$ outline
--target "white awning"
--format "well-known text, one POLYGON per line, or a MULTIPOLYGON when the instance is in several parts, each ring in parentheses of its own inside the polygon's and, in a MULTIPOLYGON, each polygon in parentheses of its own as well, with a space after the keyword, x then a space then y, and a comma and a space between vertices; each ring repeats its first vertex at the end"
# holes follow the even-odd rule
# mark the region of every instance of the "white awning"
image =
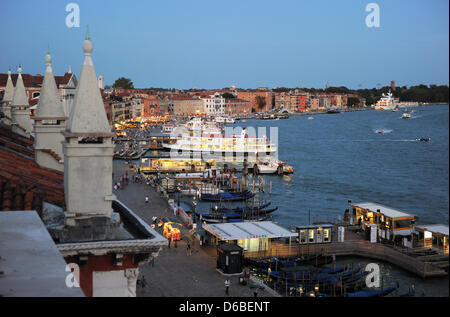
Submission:
POLYGON ((429 225, 416 225, 417 230, 418 229, 421 229, 435 233, 439 233, 443 234, 447 236, 449 235, 449 227, 448 225, 440 224, 431 224, 429 225))
POLYGON ((388 217, 393 219, 414 217, 416 215, 406 213, 380 204, 369 202, 365 202, 361 203, 357 203, 353 204, 354 207, 358 207, 364 209, 371 210, 369 211, 375 212, 379 209, 382 214, 388 217))
POLYGON ((215 236, 220 240, 224 241, 231 240, 249 239, 256 238, 277 238, 294 237, 298 236, 298 233, 289 231, 289 230, 271 221, 257 221, 253 222, 224 223, 216 224, 205 224, 201 226, 210 233, 215 236))

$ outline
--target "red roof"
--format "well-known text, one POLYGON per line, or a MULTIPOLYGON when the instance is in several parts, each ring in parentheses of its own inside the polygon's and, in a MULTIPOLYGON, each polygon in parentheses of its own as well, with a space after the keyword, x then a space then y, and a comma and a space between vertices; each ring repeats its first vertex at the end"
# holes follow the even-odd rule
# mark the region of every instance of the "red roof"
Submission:
MULTIPOLYGON (((42 85, 44 77, 38 74, 33 76, 29 74, 22 74, 23 81, 26 88, 37 87, 35 88, 40 88, 42 85)), ((55 79, 57 86, 69 84, 68 83, 73 73, 66 73, 62 76, 55 76, 55 79)), ((7 80, 8 78, 8 74, 0 73, 0 87, 6 87, 7 80)), ((18 74, 11 74, 12 81, 14 86, 16 85, 18 74)))
POLYGON ((34 153, 32 149, 33 141, 16 134, 6 125, 0 123, 0 210, 35 210, 40 214, 42 211, 42 204, 44 200, 64 208, 65 204, 64 189, 64 177, 62 172, 57 171, 44 168, 38 165, 33 159, 34 153))

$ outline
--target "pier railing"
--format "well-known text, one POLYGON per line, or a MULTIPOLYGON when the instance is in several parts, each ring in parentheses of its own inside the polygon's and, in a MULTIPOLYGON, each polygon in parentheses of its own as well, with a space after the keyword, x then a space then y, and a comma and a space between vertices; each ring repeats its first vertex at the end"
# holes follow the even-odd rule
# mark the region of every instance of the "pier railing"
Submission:
POLYGON ((300 245, 296 243, 290 245, 279 242, 272 242, 271 247, 269 251, 251 252, 245 252, 244 256, 250 258, 283 257, 298 257, 317 254, 343 256, 358 256, 385 261, 400 267, 423 278, 427 277, 447 275, 447 272, 430 264, 398 251, 390 246, 377 243, 371 243, 367 241, 362 241, 349 241, 338 243, 334 243, 307 245, 300 245))

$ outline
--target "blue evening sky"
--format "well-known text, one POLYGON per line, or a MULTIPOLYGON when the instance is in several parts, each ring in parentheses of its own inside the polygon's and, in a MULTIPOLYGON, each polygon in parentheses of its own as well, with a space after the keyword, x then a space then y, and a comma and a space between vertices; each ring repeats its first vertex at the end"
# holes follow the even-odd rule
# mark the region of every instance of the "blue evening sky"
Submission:
POLYGON ((10 66, 15 73, 18 64, 22 64, 25 73, 45 73, 44 57, 50 44, 54 72, 61 76, 70 66, 78 76, 84 56, 81 47, 88 24, 94 47, 93 58, 97 73, 104 75, 106 84, 112 84, 119 76, 130 77, 137 88, 159 87, 172 88, 219 88, 233 85, 243 88, 270 87, 308 87, 323 88, 328 81, 331 86, 346 86, 350 88, 370 88, 389 85, 390 80, 395 80, 398 85, 437 84, 449 84, 449 0, 291 0, 268 1, 235 0, 221 1, 211 0, 155 1, 81 0, 73 1, 51 0, 0 0, 0 72, 6 73, 10 66), (367 3, 376 2, 380 8, 380 28, 368 28, 365 23, 367 3), (64 8, 72 1, 80 6, 80 28, 67 28, 65 22, 68 13, 64 8))

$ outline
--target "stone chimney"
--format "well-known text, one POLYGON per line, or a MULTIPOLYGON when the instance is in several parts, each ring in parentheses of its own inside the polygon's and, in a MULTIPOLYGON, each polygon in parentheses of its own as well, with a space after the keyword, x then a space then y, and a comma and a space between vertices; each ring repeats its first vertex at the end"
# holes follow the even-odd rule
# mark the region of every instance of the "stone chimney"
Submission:
POLYGON ((29 137, 32 130, 32 121, 30 115, 30 108, 22 77, 22 69, 19 65, 18 72, 18 77, 11 104, 11 116, 12 126, 13 132, 17 133, 26 137, 29 137))
POLYGON ((84 59, 71 113, 64 132, 62 132, 65 138, 63 145, 64 161, 64 183, 66 206, 66 225, 69 229, 64 240, 106 240, 111 234, 112 201, 116 199, 112 192, 113 145, 112 140, 113 134, 109 125, 98 85, 94 66, 91 56, 93 49, 93 45, 87 32, 86 39, 83 44, 84 59))
POLYGON ((46 69, 35 117, 33 117, 34 121, 35 145, 35 158, 37 163, 41 166, 57 170, 64 172, 62 144, 64 138, 61 133, 65 128, 66 117, 61 103, 51 65, 51 57, 48 51, 45 59, 46 69))

